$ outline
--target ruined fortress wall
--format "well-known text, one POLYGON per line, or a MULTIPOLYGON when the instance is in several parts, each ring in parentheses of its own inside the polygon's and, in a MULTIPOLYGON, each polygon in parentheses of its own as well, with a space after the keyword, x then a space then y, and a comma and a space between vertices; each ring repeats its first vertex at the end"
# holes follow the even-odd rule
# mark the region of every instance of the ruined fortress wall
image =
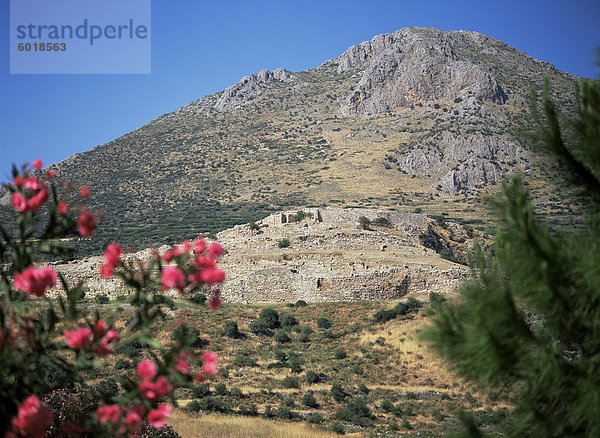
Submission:
POLYGON ((395 226, 411 226, 421 228, 427 228, 428 219, 426 215, 422 214, 391 211, 371 209, 366 209, 320 208, 304 208, 304 209, 285 211, 271 215, 261 220, 260 223, 271 226, 282 226, 287 223, 291 223, 295 214, 299 211, 313 214, 307 221, 337 224, 347 224, 358 223, 359 218, 363 216, 371 220, 379 218, 384 218, 388 220, 395 226))
POLYGON ((257 271, 239 281, 227 283, 222 287, 222 295, 225 301, 234 302, 293 302, 300 300, 311 302, 339 301, 380 300, 400 298, 408 293, 421 292, 448 292, 463 276, 465 271, 458 269, 447 270, 419 268, 414 269, 396 268, 373 271, 363 274, 353 274, 349 276, 317 277, 309 277, 284 267, 277 267, 257 271))

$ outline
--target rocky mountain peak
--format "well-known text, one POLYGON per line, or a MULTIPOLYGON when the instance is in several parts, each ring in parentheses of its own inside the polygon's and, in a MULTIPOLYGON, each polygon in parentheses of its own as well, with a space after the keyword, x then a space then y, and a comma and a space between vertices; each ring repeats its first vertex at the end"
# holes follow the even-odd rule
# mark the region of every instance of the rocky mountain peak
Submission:
POLYGON ((250 103, 254 98, 261 94, 266 87, 275 81, 283 83, 293 82, 297 78, 285 69, 279 68, 273 71, 266 69, 262 70, 256 74, 244 77, 237 83, 227 88, 223 93, 214 106, 215 109, 221 112, 235 110, 239 109, 250 103))
POLYGON ((446 32, 430 28, 405 28, 391 34, 376 35, 373 39, 351 47, 340 56, 324 64, 336 67, 336 71, 340 74, 356 67, 363 67, 362 76, 356 87, 346 98, 340 109, 340 113, 345 116, 371 116, 401 109, 426 101, 463 99, 469 96, 497 104, 504 104, 508 98, 507 93, 499 83, 495 70, 474 58, 470 52, 464 49, 469 45, 475 45, 479 51, 494 46, 496 40, 474 32, 446 32))

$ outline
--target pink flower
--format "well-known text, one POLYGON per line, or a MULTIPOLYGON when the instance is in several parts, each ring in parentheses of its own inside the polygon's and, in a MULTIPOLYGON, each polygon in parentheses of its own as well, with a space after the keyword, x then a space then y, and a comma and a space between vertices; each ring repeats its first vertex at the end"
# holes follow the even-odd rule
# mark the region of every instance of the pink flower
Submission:
POLYGON ((77 223, 79 230, 80 236, 87 236, 93 234, 97 227, 95 216, 89 211, 84 211, 78 219, 77 223))
POLYGON ((17 175, 14 179, 13 182, 15 185, 16 186, 22 186, 24 184, 24 180, 22 176, 21 175, 17 175))
POLYGON ((214 375, 217 370, 218 356, 214 353, 209 351, 203 352, 203 372, 207 375, 214 375))
POLYGON ((224 252, 224 250, 221 244, 217 242, 213 242, 209 248, 208 250, 208 254, 211 259, 216 260, 223 256, 224 252))
POLYGON ((184 274, 181 270, 176 267, 172 266, 168 266, 163 269, 161 277, 162 285, 162 289, 165 290, 169 288, 174 288, 181 292, 185 289, 186 283, 186 279, 184 274))
POLYGON ((196 254, 199 254, 203 252, 205 248, 206 244, 204 238, 199 237, 195 242, 195 247, 194 249, 196 254))
POLYGON ((181 353, 178 358, 175 365, 175 369, 182 374, 186 375, 189 374, 191 367, 189 363, 187 361, 184 354, 182 353, 181 353))
POLYGON ((120 416, 120 409, 118 405, 114 404, 112 405, 106 405, 98 407, 96 414, 97 419, 100 424, 104 424, 108 422, 115 423, 119 422, 120 416))
POLYGON ((45 430, 49 427, 53 420, 53 413, 51 409, 41 406, 39 399, 35 395, 31 395, 21 404, 18 409, 17 417, 12 419, 12 429, 16 436, 21 436, 35 438, 41 438, 45 436, 45 430))
POLYGON ((96 347, 96 353, 100 356, 105 356, 110 352, 111 348, 110 344, 115 341, 118 341, 120 338, 119 334, 114 330, 109 330, 106 334, 100 341, 96 347))
POLYGON ((185 252, 183 248, 184 247, 176 246, 175 246, 172 251, 172 252, 174 256, 180 256, 186 253, 185 252))
POLYGON ((213 310, 214 310, 220 307, 222 303, 220 296, 221 291, 217 289, 217 290, 214 291, 212 299, 208 302, 208 307, 213 310))
POLYGON ((163 257, 164 261, 168 263, 169 262, 173 259, 173 253, 171 251, 167 250, 164 254, 163 257))
POLYGON ((144 380, 138 383, 138 389, 142 397, 147 399, 150 400, 154 400, 158 398, 155 388, 155 384, 152 382, 148 380, 144 380))
POLYGON ((182 243, 183 250, 186 252, 190 251, 192 249, 192 245, 189 240, 185 239, 182 243))
POLYGON ((137 373, 139 378, 143 380, 150 380, 154 378, 157 371, 157 367, 151 360, 147 359, 138 363, 137 368, 137 373))
POLYGON ((37 213, 45 202, 48 200, 48 193, 45 187, 41 187, 39 191, 27 201, 27 211, 32 211, 33 213, 37 213))
POLYGON ((104 259, 106 264, 110 265, 115 266, 120 262, 120 259, 123 253, 123 250, 120 244, 115 243, 111 243, 113 244, 109 244, 104 255, 104 259))
POLYGON ((50 179, 51 179, 55 178, 56 174, 57 173, 53 170, 49 170, 47 173, 47 177, 50 179))
POLYGON ((170 405, 163 403, 156 409, 151 410, 148 414, 148 420, 151 425, 156 428, 160 428, 164 426, 166 422, 172 411, 172 409, 170 405))
POLYGON ((24 185, 25 189, 33 190, 38 190, 42 188, 43 184, 36 178, 32 176, 30 176, 25 180, 24 185))
POLYGON ((46 290, 55 286, 57 281, 57 274, 51 267, 45 267, 40 269, 35 267, 31 267, 20 273, 16 273, 14 277, 14 285, 16 289, 26 292, 30 295, 35 295, 39 297, 43 296, 46 290))
POLYGON ((66 202, 60 200, 57 206, 57 211, 61 214, 66 214, 68 210, 68 206, 66 202))
POLYGON ((202 269, 207 269, 216 267, 216 265, 215 261, 202 255, 198 255, 195 260, 194 263, 195 268, 199 270, 202 269))
POLYGON ((81 188, 80 194, 82 198, 86 198, 90 196, 91 192, 88 186, 85 186, 81 188))
POLYGON ((112 276, 114 269, 115 268, 111 265, 105 264, 100 266, 100 271, 103 278, 108 279, 112 276))
POLYGON ((155 385, 155 391, 159 399, 164 397, 170 394, 172 390, 173 389, 171 384, 168 379, 164 376, 161 376, 156 380, 155 385))
POLYGON ((96 323, 94 324, 93 331, 95 335, 100 336, 104 335, 107 331, 108 330, 108 326, 106 322, 102 319, 98 319, 96 323))
POLYGON ((79 349, 84 347, 90 344, 92 340, 92 332, 89 327, 80 327, 74 330, 65 330, 64 333, 67 345, 71 348, 75 349, 79 349))
POLYGON ((216 268, 206 269, 201 271, 200 278, 203 282, 212 285, 222 283, 225 279, 225 273, 223 270, 216 268))
POLYGON ((43 167, 43 163, 41 159, 37 158, 39 159, 35 159, 32 164, 32 167, 37 170, 41 169, 43 167))
POLYGON ((26 211, 27 207, 27 201, 23 194, 19 192, 14 192, 11 198, 11 204, 16 211, 18 212, 22 212, 26 211))

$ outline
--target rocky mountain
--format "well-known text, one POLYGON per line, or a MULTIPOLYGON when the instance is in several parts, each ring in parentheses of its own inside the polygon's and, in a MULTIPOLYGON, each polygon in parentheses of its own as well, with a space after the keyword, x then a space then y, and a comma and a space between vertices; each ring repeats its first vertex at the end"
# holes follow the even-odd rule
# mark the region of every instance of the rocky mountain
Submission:
POLYGON ((540 195, 540 210, 550 215, 558 208, 577 209, 577 201, 559 198, 546 189, 556 181, 556 171, 546 165, 543 154, 532 152, 522 133, 531 129, 529 98, 531 84, 541 89, 545 76, 549 79, 552 98, 565 113, 572 110, 572 85, 578 78, 483 34, 464 31, 445 31, 429 28, 405 28, 391 34, 379 35, 308 71, 263 70, 218 93, 195 101, 113 141, 73 156, 52 166, 60 177, 93 188, 89 206, 104 210, 106 219, 95 240, 78 244, 85 252, 98 251, 111 241, 118 240, 138 248, 177 240, 202 232, 213 232, 259 219, 272 212, 300 206, 315 207, 336 206, 392 209, 406 212, 419 211, 483 228, 487 220, 480 196, 495 193, 498 181, 514 171, 529 174, 531 189, 540 195))

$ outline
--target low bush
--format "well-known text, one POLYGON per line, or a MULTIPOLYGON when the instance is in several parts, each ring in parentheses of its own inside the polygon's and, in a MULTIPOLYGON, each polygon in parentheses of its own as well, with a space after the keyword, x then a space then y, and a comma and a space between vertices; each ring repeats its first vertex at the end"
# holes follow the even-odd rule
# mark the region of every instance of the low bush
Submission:
POLYGON ((291 327, 297 325, 298 325, 298 323, 297 319, 293 316, 288 314, 285 314, 281 316, 280 323, 281 327, 291 327))
POLYGON ((282 249, 284 248, 288 248, 291 244, 289 240, 285 238, 283 239, 281 239, 278 243, 278 248, 282 249))
POLYGON ((316 399, 313 393, 311 392, 306 392, 302 397, 302 402, 305 406, 313 408, 318 408, 318 404, 316 399))
POLYGON ((317 320, 317 327, 320 329, 327 329, 331 328, 332 324, 330 320, 326 318, 322 317, 317 320))
POLYGON ((351 400, 344 406, 338 409, 335 414, 335 418, 353 423, 354 424, 363 427, 372 427, 374 424, 374 416, 366 405, 362 398, 356 398, 351 400))
POLYGON ((226 322, 222 332, 220 333, 224 336, 226 336, 233 339, 240 339, 244 336, 243 335, 239 330, 237 322, 231 320, 226 322))
POLYGON ((281 383, 283 388, 290 389, 294 388, 296 389, 300 388, 300 384, 298 378, 289 376, 288 376, 283 379, 281 383))

